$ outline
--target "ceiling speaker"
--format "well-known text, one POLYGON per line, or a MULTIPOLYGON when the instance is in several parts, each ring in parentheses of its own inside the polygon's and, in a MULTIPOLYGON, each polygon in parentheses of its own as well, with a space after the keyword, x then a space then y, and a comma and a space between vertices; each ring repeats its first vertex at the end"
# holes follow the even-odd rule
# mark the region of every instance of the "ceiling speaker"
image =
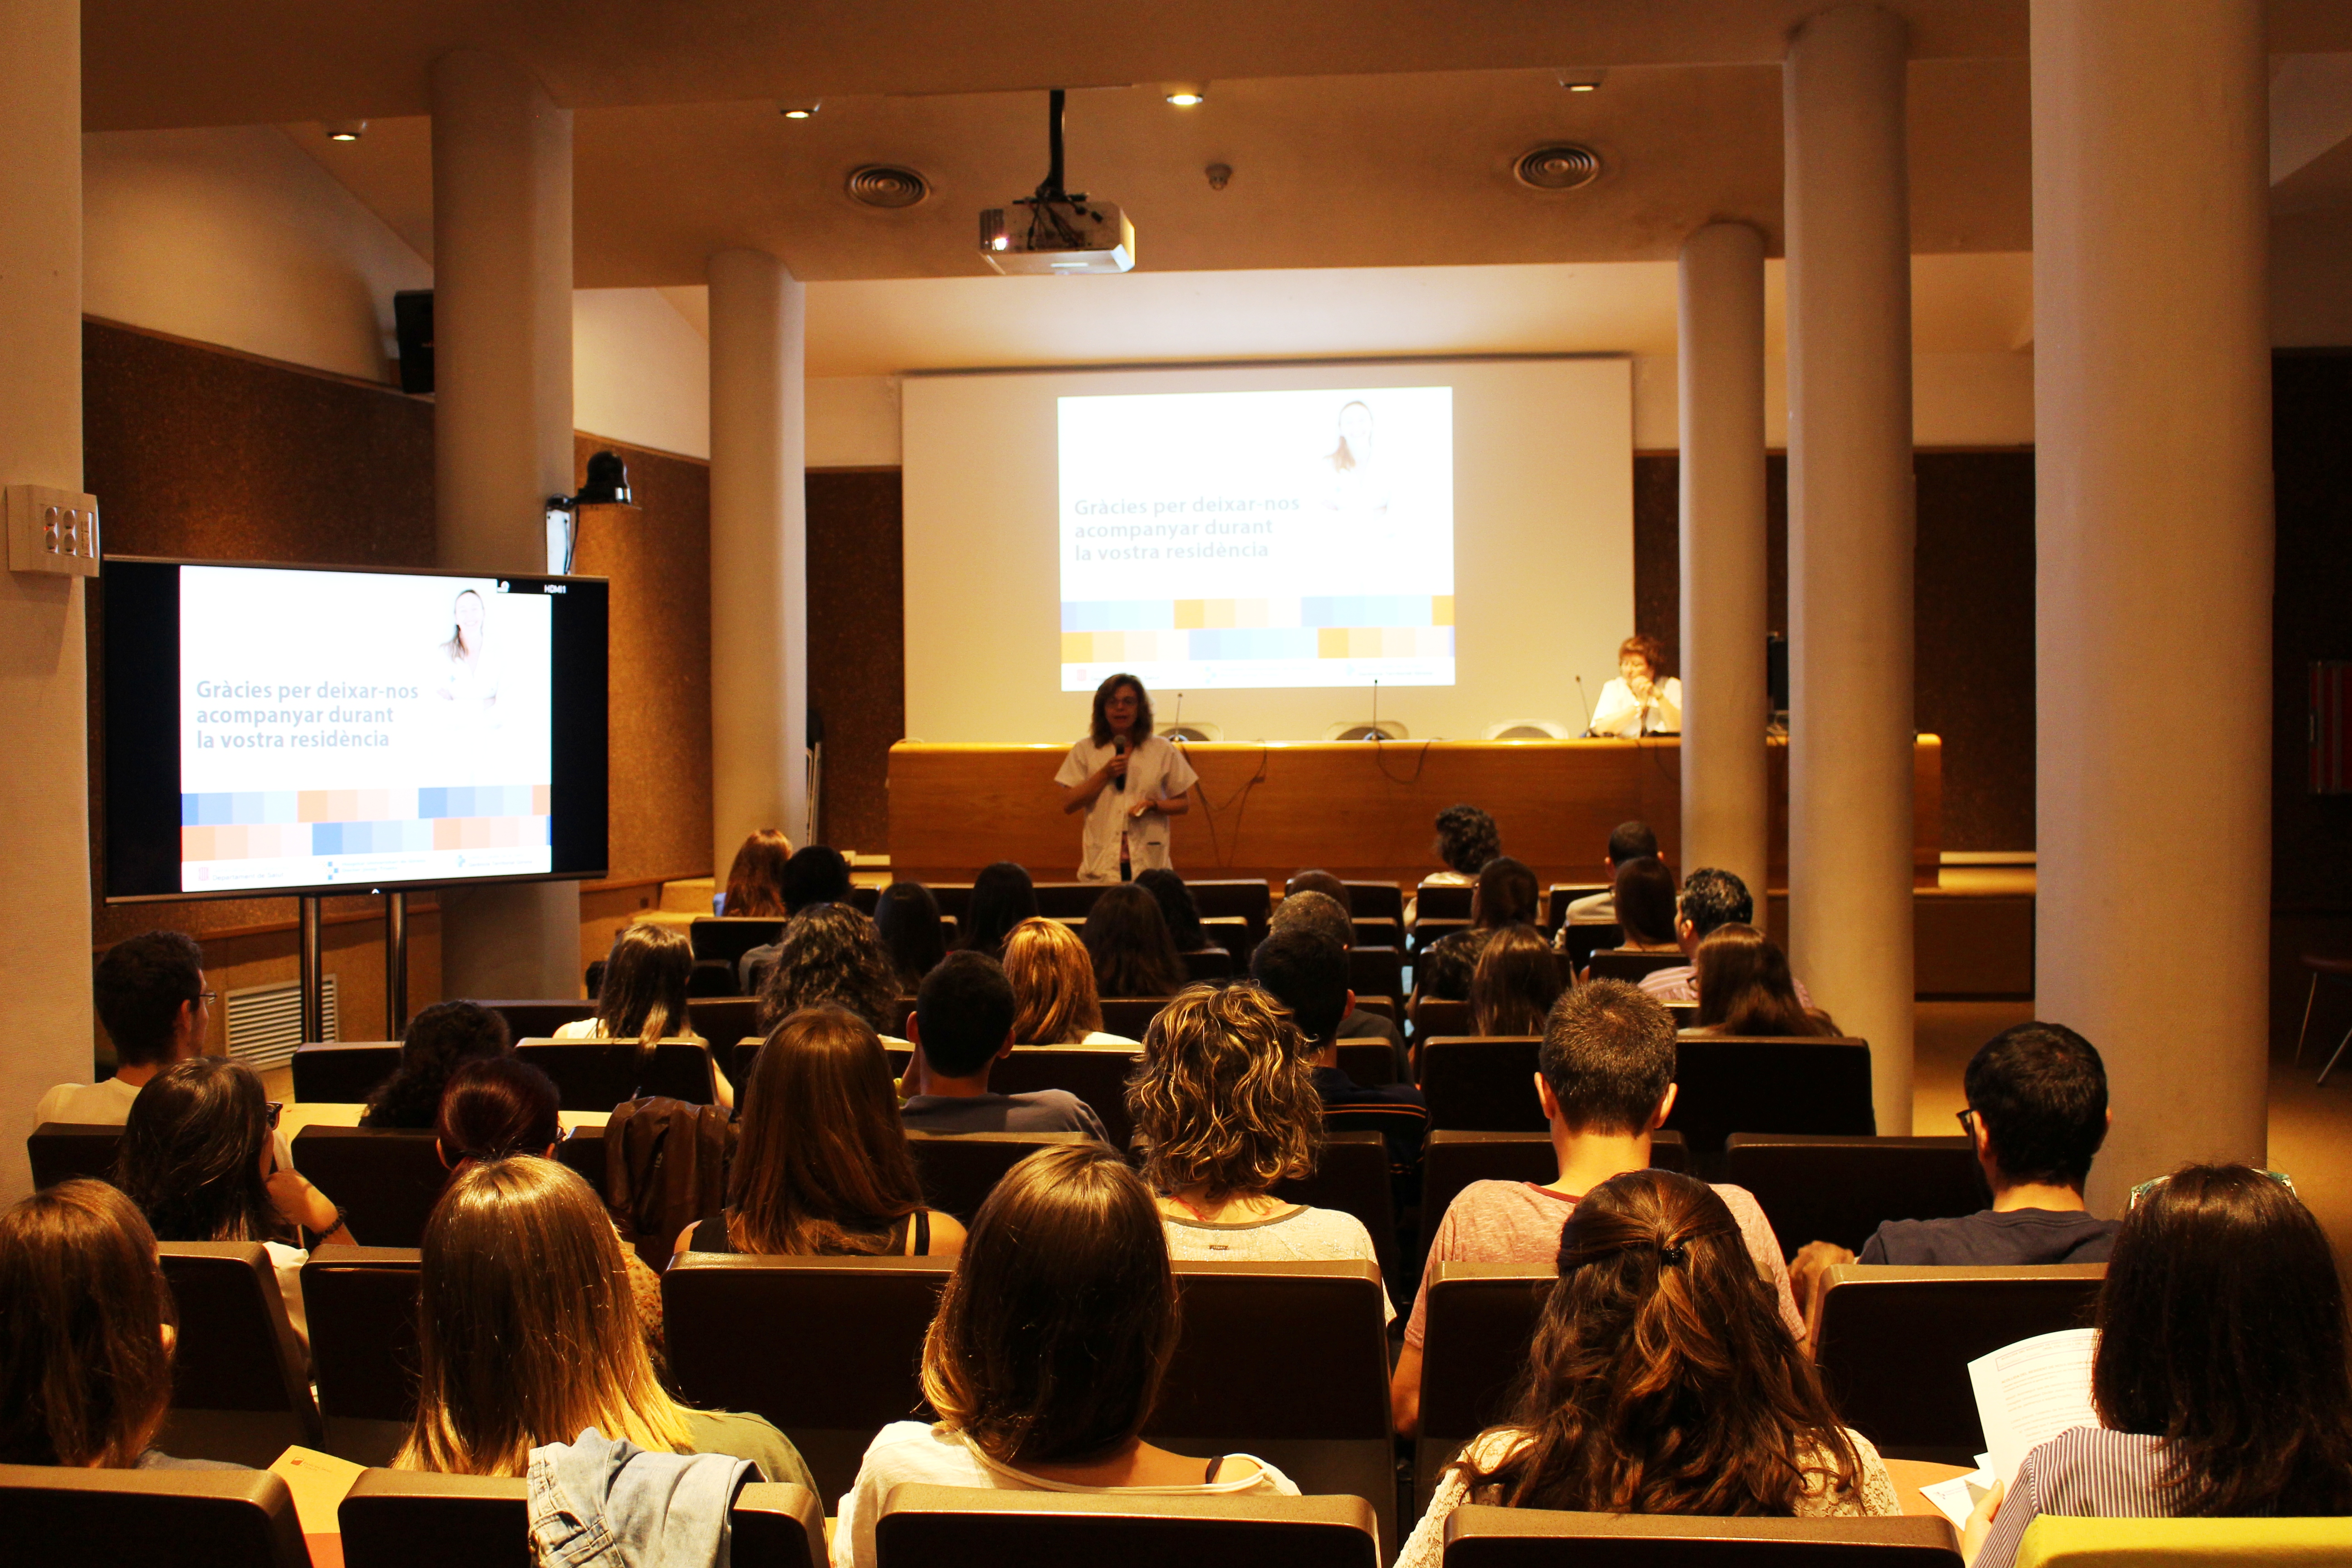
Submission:
POLYGON ((1580 144, 1561 143, 1538 146, 1521 156, 1514 166, 1515 176, 1522 184, 1542 191, 1565 191, 1583 186, 1599 176, 1601 167, 1600 156, 1594 150, 1580 144))
POLYGON ((886 209, 908 208, 925 200, 930 191, 927 179, 917 171, 900 166, 874 164, 855 168, 846 177, 845 189, 850 198, 865 205, 886 209))

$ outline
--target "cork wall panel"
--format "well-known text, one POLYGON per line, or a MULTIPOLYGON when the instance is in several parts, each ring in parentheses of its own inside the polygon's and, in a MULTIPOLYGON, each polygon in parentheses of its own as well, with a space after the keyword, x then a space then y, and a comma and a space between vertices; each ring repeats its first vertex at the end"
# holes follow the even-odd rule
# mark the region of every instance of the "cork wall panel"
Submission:
POLYGON ((884 853, 888 840, 887 784, 888 748, 905 734, 905 661, 900 470, 887 469, 814 470, 807 476, 808 658, 811 713, 823 715, 824 741, 818 833, 819 840, 845 850, 884 853))
MULTIPOLYGON (((2034 845, 2033 460, 2031 451, 1922 451, 1915 457, 1918 523, 1915 574, 1915 723, 1944 739, 1944 846, 1956 850, 2031 849, 2034 845)), ((1635 602, 1638 625, 1664 644, 1668 671, 1679 673, 1679 553, 1678 458, 1670 452, 1635 458, 1635 602)), ((1788 626, 1787 459, 1775 452, 1767 460, 1768 629, 1785 633, 1788 626)))
POLYGON ((610 578, 609 749, 609 877, 616 881, 704 875, 710 871, 711 796, 709 470, 707 463, 584 436, 575 437, 575 487, 592 453, 610 447, 624 457, 638 510, 598 507, 583 512, 574 558, 577 573, 610 578))

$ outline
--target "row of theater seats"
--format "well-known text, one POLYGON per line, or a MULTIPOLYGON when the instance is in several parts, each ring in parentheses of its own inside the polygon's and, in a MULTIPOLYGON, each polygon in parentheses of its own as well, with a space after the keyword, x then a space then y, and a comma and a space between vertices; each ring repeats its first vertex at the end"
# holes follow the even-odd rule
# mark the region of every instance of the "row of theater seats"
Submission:
MULTIPOLYGON (((877 1521, 877 1556, 883 1568, 1034 1568, 1035 1563, 1115 1564, 1124 1568, 1380 1568, 1387 1562, 1371 1509, 1357 1497, 1127 1499, 907 1485, 895 1489, 877 1521)), ((286 1485, 272 1474, 62 1470, 0 1466, 0 1530, 34 1562, 169 1563, 184 1568, 308 1568, 310 1563, 286 1485)), ((1948 1529, 1939 1519, 1751 1520, 1631 1516, 1472 1507, 1454 1517, 1445 1552, 1447 1568, 1524 1568, 1570 1560, 1638 1568, 1705 1568, 1824 1555, 1858 1568, 1958 1568, 1948 1529)), ((367 1470, 338 1509, 345 1568, 517 1568, 528 1560, 526 1481, 367 1470)), ((754 1483, 740 1491, 730 1511, 730 1561, 740 1568, 824 1568, 824 1502, 798 1486, 754 1483)))
MULTIPOLYGON (((182 1316, 173 1414, 158 1443, 171 1453, 265 1464, 291 1442, 382 1465, 395 1448, 413 1410, 419 1254, 412 1248, 320 1247, 301 1271, 317 1394, 314 1403, 264 1249, 251 1244, 165 1244, 161 1250, 182 1316)), ((1308 1493, 1362 1499, 1391 1556, 1400 1526, 1383 1306, 1372 1267, 1360 1262, 1185 1263, 1174 1266, 1182 1305, 1181 1336, 1148 1436, 1185 1452, 1252 1452, 1280 1467, 1308 1493)), ((923 1337, 950 1265, 929 1258, 822 1258, 686 1254, 662 1281, 671 1381, 689 1403, 765 1415, 794 1440, 828 1500, 846 1490, 875 1432, 925 1409, 916 1374, 923 1337)), ((2105 1268, 2095 1266, 1926 1270, 1849 1266, 1832 1273, 1815 1330, 1816 1358, 1848 1421, 1892 1457, 1964 1462, 1982 1447, 1966 1363, 2011 1342, 2086 1321, 2105 1268)), ((1527 1267, 1439 1264, 1430 1281, 1420 1439, 1414 1452, 1416 1509, 1462 1442, 1500 1417, 1550 1273, 1527 1267)))

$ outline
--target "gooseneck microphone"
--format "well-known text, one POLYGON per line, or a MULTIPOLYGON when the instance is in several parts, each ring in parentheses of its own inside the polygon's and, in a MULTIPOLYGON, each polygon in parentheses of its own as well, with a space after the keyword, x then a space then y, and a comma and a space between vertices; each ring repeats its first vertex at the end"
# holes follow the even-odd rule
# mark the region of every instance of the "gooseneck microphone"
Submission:
MULTIPOLYGON (((1125 757, 1129 751, 1129 743, 1123 735, 1114 739, 1115 754, 1125 757)), ((1124 791, 1125 778, 1120 774, 1114 774, 1110 780, 1110 787, 1115 791, 1124 791)))
POLYGON ((1582 682, 1580 671, 1574 676, 1580 701, 1583 705, 1587 719, 1584 734, 1589 737, 1592 732, 1591 720, 1592 716, 1591 705, 1582 682))

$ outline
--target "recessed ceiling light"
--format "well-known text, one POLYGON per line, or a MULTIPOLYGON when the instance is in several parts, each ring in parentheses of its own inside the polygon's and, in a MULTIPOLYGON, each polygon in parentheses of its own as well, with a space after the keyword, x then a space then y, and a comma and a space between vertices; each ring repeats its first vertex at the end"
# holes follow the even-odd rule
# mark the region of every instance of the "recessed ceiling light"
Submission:
POLYGON ((1601 68, 1560 68, 1556 74, 1560 86, 1570 92, 1586 93, 1596 91, 1606 79, 1606 69, 1601 68))
POLYGON ((780 112, 786 119, 803 121, 813 118, 821 109, 821 100, 814 98, 785 100, 779 104, 780 112))
POLYGON ((1197 82, 1166 82, 1160 85, 1164 99, 1169 104, 1179 107, 1192 107, 1205 102, 1205 84, 1197 82))
POLYGON ((361 140, 367 127, 367 121, 362 119, 324 122, 323 129, 329 140, 341 142, 352 142, 361 140))

